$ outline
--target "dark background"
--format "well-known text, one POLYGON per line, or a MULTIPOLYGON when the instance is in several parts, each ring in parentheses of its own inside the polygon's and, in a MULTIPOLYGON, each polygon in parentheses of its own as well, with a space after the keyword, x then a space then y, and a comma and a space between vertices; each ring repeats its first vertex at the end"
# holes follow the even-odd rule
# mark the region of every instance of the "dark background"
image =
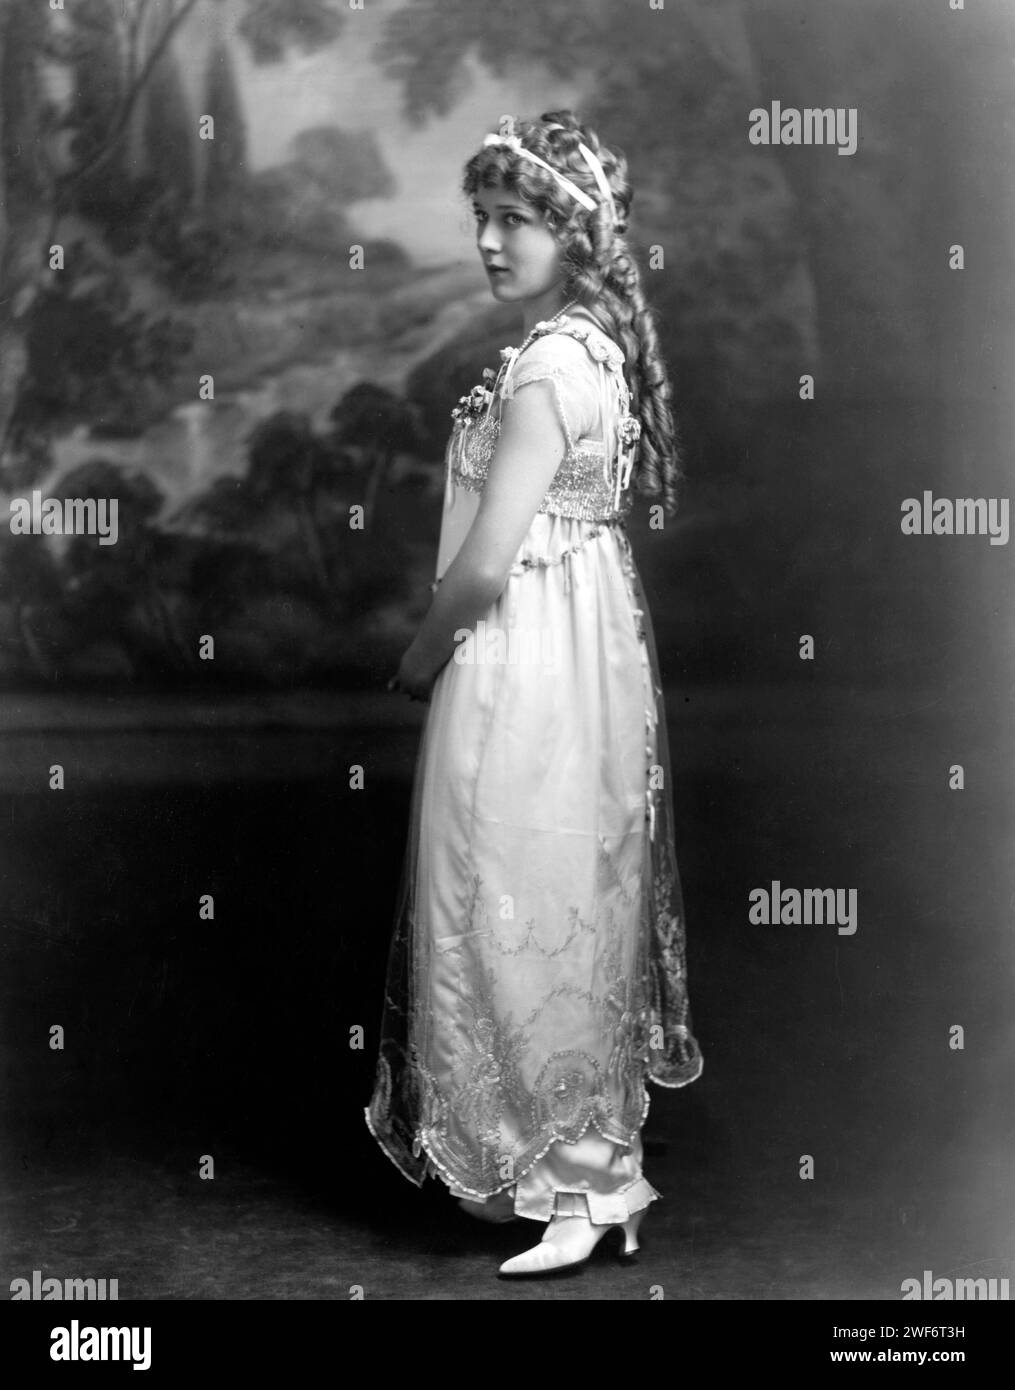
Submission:
MULTIPOLYGON (((470 117, 477 86, 517 83, 519 113, 558 106, 560 89, 631 161, 637 246, 664 245, 667 269, 650 273, 688 451, 684 507, 664 533, 631 528, 655 618, 667 696, 694 1016, 706 1072, 685 1092, 653 1091, 647 1173, 666 1198, 649 1214, 643 1263, 632 1274, 599 1261, 549 1296, 694 1299, 897 1298, 907 1276, 1013 1276, 1010 548, 973 537, 903 537, 898 522, 905 496, 1008 496, 1011 460, 1012 24, 1003 4, 793 3, 631 5, 410 3, 375 18, 375 62, 399 98, 386 117, 302 131, 287 162, 257 169, 244 129, 253 62, 295 67, 299 53, 341 56, 353 37, 316 5, 215 6, 191 9, 115 131, 129 77, 114 5, 66 32, 44 64, 35 7, 12 0, 3 8, 2 494, 120 495, 119 545, 0 536, 4 1249, 0 1282, 25 1275, 119 1277, 121 1298, 345 1298, 354 1283, 376 1298, 546 1297, 491 1277, 529 1231, 473 1229, 433 1185, 415 1194, 364 1130, 419 713, 382 690, 425 605, 435 552, 442 435, 450 407, 519 328, 483 291, 465 233, 439 264, 414 260, 412 223, 437 214, 408 200, 381 149, 386 130, 442 128, 461 163, 502 112, 470 117), (749 146, 747 112, 776 98, 785 105, 859 106, 860 151, 749 146), (858 889, 860 929, 749 926, 747 894, 771 883, 858 889), (404 199, 404 238, 357 231, 357 199, 404 199), (62 281, 41 273, 31 251, 43 235, 78 248, 62 281), (216 110, 222 142, 197 153, 186 112, 216 110), (192 383, 214 371, 217 402, 198 409, 192 383), (348 533, 346 507, 364 501, 367 530, 348 533), (366 245, 366 272, 347 272, 349 242, 366 245), (215 663, 196 661, 197 638, 215 634, 215 663), (816 376, 816 401, 797 399, 802 373, 816 376), (197 1179, 200 1154, 215 1156, 215 1182, 197 1179), (800 634, 815 635, 816 661, 798 659, 800 634), (78 144, 59 143, 59 100, 78 144), (365 767, 365 790, 349 790, 349 765, 365 767), (203 893, 215 895, 215 921, 197 917, 203 893), (966 270, 948 270, 952 244, 965 247, 966 270), (948 790, 951 765, 964 766, 965 790, 948 790), (68 788, 46 789, 58 761, 68 788)), ((151 12, 138 48, 151 53, 160 31, 151 12)))

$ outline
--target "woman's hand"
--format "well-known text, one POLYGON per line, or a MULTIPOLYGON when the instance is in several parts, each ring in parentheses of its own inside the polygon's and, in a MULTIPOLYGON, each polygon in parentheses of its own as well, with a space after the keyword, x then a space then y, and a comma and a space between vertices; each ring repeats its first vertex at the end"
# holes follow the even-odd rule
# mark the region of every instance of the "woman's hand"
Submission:
POLYGON ((433 670, 421 661, 413 646, 410 646, 403 655, 397 673, 387 682, 387 690, 405 693, 413 700, 428 702, 438 672, 433 670))

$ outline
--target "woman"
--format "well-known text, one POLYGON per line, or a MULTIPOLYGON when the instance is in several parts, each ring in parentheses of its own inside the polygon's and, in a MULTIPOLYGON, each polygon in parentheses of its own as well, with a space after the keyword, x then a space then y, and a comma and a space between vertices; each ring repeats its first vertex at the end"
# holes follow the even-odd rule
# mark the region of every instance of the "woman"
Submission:
POLYGON ((681 896, 672 840, 665 723, 651 626, 624 527, 634 485, 673 511, 677 468, 668 383, 635 265, 624 241, 631 196, 624 160, 565 110, 491 134, 465 168, 464 186, 477 218, 477 242, 495 300, 521 308, 525 337, 457 408, 446 458, 446 487, 433 602, 389 687, 430 702, 416 769, 408 846, 392 948, 376 1086, 366 1119, 385 1152, 412 1182, 439 1175, 468 1213, 492 1221, 527 1218, 547 1223, 541 1242, 500 1267, 504 1275, 540 1274, 581 1264, 609 1229, 622 1228, 625 1254, 636 1250, 638 1223, 657 1194, 642 1175, 640 1132, 648 1107, 645 1080, 675 1088, 696 1079, 703 1065, 687 1012, 681 896))

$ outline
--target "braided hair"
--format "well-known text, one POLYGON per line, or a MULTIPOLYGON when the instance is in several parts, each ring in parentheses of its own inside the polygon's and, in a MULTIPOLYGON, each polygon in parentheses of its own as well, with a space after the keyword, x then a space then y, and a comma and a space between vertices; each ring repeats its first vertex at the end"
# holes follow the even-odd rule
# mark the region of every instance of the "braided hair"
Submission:
POLYGON ((596 200, 595 210, 584 209, 547 171, 504 146, 485 145, 465 166, 462 188, 467 197, 501 183, 543 213, 547 225, 562 246, 566 297, 584 307, 623 349, 632 412, 641 422, 641 433, 631 477, 640 493, 662 497, 665 511, 672 516, 677 506, 677 486, 683 475, 678 437, 671 407, 671 388, 659 344, 654 314, 645 299, 638 266, 625 239, 632 196, 624 153, 602 146, 594 129, 581 124, 570 110, 545 112, 538 120, 519 120, 513 127, 522 144, 596 200), (578 147, 583 143, 599 158, 613 196, 617 223, 578 147))

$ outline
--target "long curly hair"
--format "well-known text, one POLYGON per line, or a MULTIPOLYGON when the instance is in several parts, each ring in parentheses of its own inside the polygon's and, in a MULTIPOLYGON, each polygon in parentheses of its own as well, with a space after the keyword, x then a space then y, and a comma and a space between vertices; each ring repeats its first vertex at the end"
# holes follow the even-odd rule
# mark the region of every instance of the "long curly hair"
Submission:
POLYGON ((654 313, 645 301, 639 269, 625 238, 633 195, 624 154, 603 145, 594 129, 580 123, 571 110, 546 111, 538 120, 512 121, 513 132, 523 145, 597 201, 594 211, 581 206, 544 168, 502 145, 483 146, 466 164, 461 189, 471 199, 478 189, 500 184, 534 206, 563 248, 565 297, 585 307, 625 352, 625 375, 632 399, 632 412, 641 422, 641 433, 631 477, 640 494, 661 497, 667 515, 677 510, 678 485, 683 477, 680 444, 671 406, 671 386, 659 345, 654 313), (618 221, 614 227, 611 211, 578 147, 583 143, 598 157, 610 187, 618 221))

